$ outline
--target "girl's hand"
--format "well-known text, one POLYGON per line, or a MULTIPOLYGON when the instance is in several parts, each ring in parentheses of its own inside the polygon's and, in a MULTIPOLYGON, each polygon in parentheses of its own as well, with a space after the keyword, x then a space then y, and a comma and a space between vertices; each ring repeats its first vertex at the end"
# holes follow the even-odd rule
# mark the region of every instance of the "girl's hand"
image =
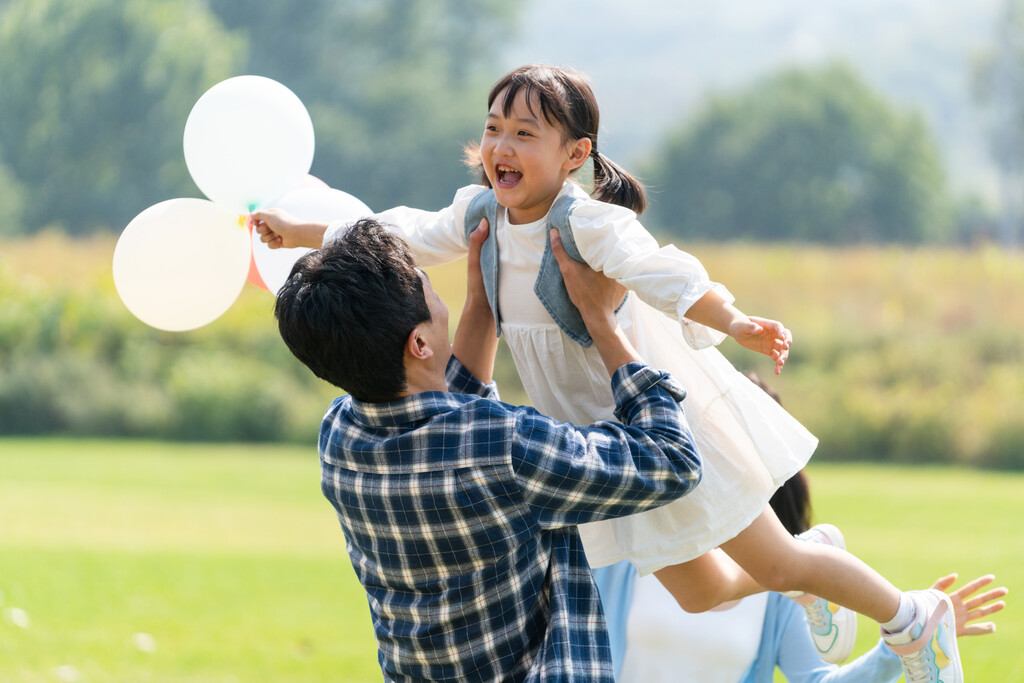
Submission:
POLYGON ((775 375, 780 374, 787 359, 792 340, 792 334, 780 322, 752 316, 748 316, 746 320, 737 320, 730 325, 728 332, 741 346, 768 356, 775 361, 775 375))
POLYGON ((322 224, 302 222, 293 216, 279 209, 267 209, 252 212, 247 219, 247 224, 260 235, 260 239, 272 249, 301 247, 320 248, 327 225, 322 224))
MULTIPOLYGON (((1008 588, 1002 587, 992 589, 978 595, 971 597, 976 592, 994 581, 994 576, 990 574, 976 578, 955 591, 948 593, 953 605, 957 628, 957 636, 966 636, 990 634, 997 630, 994 622, 971 623, 1002 610, 1006 602, 1000 599, 1008 593, 1008 588)), ((954 573, 941 578, 936 581, 932 588, 945 591, 956 581, 958 575, 954 573)))

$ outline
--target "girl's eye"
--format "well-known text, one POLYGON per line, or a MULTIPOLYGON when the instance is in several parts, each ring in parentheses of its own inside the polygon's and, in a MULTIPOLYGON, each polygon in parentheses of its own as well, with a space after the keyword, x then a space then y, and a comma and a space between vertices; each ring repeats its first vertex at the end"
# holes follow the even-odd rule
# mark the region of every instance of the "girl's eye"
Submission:
POLYGON ((493 132, 497 131, 496 126, 489 124, 485 126, 485 130, 489 132, 493 132))
POLYGON ((530 136, 531 134, 529 131, 521 130, 517 132, 519 136, 530 136))

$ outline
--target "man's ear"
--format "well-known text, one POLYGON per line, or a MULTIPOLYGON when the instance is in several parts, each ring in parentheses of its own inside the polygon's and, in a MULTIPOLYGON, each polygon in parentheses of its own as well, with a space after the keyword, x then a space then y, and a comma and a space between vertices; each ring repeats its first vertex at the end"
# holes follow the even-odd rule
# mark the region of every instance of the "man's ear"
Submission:
POLYGON ((580 167, 585 163, 589 156, 592 148, 592 143, 589 138, 583 137, 570 144, 568 147, 569 156, 565 166, 566 170, 572 171, 580 167))
POLYGON ((405 347, 406 352, 413 358, 417 360, 425 360, 433 356, 434 352, 425 336, 422 333, 418 325, 410 333, 407 339, 405 347))

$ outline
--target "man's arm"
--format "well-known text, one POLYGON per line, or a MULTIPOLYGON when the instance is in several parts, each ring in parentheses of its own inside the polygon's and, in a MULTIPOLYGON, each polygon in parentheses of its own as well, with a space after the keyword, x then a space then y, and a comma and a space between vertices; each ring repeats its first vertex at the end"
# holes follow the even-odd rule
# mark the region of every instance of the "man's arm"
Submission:
POLYGON ((633 514, 670 503, 692 490, 700 482, 702 467, 697 448, 679 405, 686 393, 668 374, 639 363, 627 363, 618 369, 611 380, 617 407, 616 415, 624 422, 601 422, 585 427, 553 420, 528 407, 516 408, 516 421, 511 431, 513 468, 520 482, 522 497, 542 527, 557 528, 633 514))
POLYGON ((467 263, 467 297, 454 336, 452 346, 453 354, 469 372, 482 382, 486 384, 491 382, 498 343, 498 338, 495 333, 495 324, 492 311, 486 297, 480 265, 480 253, 482 245, 488 234, 489 227, 485 218, 471 235, 467 263))

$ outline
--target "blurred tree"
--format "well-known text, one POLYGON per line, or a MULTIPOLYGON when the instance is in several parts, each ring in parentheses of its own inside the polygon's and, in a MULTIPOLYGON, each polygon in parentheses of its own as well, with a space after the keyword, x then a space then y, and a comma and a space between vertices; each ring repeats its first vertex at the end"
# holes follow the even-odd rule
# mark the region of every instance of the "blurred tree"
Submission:
POLYGON ((669 137, 645 174, 653 186, 649 225, 689 238, 819 241, 828 243, 936 241, 947 238, 952 223, 944 197, 945 184, 940 156, 921 117, 896 111, 845 65, 835 64, 813 70, 788 70, 762 80, 737 95, 714 97, 695 119, 669 137))
POLYGON ((485 101, 488 86, 501 75, 494 70, 493 45, 509 36, 514 22, 514 6, 495 0, 437 0, 433 2, 400 0, 311 0, 301 3, 254 3, 247 0, 207 0, 210 7, 227 27, 242 32, 249 47, 247 71, 276 79, 295 91, 310 112, 316 134, 316 151, 312 173, 332 186, 355 195, 377 211, 401 204, 435 209, 449 203, 456 189, 471 180, 461 162, 463 143, 479 137, 486 112, 485 101))
POLYGON ((0 238, 13 236, 22 232, 24 209, 24 203, 26 199, 26 193, 9 168, 3 164, 4 154, 0 147, 0 206, 4 206, 4 220, 0 222, 0 238))
POLYGON ((990 119, 990 136, 992 155, 1000 174, 1000 193, 1001 211, 999 236, 1003 243, 1012 245, 1019 241, 1021 224, 1024 219, 1024 0, 1007 0, 997 21, 993 48, 979 59, 975 75, 975 90, 977 98, 987 111, 990 119))
POLYGON ((99 229, 119 229, 145 207, 173 196, 198 195, 182 159, 182 132, 189 110, 206 88, 234 73, 240 49, 201 3, 170 0, 125 3, 119 0, 12 0, 0 16, 0 137, 3 164, 23 188, 25 232, 56 224, 77 235, 99 229))

